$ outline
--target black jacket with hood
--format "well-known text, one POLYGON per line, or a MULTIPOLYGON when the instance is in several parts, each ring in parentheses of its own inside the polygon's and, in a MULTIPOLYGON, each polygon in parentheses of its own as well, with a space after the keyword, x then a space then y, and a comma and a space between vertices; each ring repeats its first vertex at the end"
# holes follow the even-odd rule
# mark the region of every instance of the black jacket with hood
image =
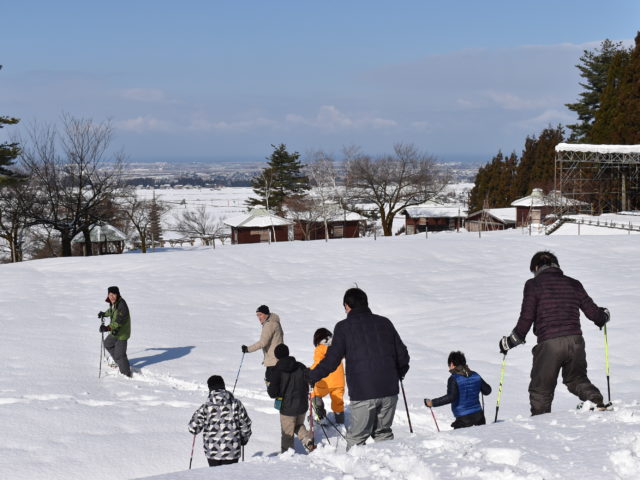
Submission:
POLYGON ((308 400, 309 386, 306 377, 306 367, 292 356, 288 356, 279 360, 275 366, 272 375, 271 380, 268 386, 268 394, 273 398, 282 397, 282 405, 280 411, 281 415, 292 416, 296 416, 305 413, 309 407, 308 400))

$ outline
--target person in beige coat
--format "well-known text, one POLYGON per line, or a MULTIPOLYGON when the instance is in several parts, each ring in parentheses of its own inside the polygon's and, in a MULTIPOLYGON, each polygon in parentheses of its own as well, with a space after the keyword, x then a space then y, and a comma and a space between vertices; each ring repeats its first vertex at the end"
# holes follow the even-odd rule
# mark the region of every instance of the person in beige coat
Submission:
POLYGON ((274 352, 276 346, 280 344, 284 343, 283 336, 284 336, 279 317, 277 314, 270 312, 269 307, 265 305, 260 305, 256 311, 256 315, 262 326, 262 330, 260 338, 257 342, 250 346, 242 345, 241 349, 243 353, 251 353, 256 351, 262 349, 264 357, 263 364, 266 368, 265 375, 265 382, 268 386, 271 379, 271 375, 278 360, 277 359, 274 352))

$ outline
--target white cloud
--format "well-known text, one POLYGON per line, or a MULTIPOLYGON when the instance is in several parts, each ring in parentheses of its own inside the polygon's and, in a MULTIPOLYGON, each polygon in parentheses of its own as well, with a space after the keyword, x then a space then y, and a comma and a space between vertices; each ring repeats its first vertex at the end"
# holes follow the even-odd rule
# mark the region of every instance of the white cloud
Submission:
POLYGON ((169 122, 152 117, 152 116, 145 115, 129 119, 122 120, 114 122, 115 127, 119 129, 138 133, 153 132, 166 132, 175 131, 175 127, 169 122))
POLYGON ((534 117, 518 122, 519 125, 529 128, 545 128, 549 125, 555 126, 557 124, 565 124, 575 121, 575 118, 567 112, 560 111, 555 109, 549 109, 544 111, 540 114, 534 117))
POLYGON ((368 129, 376 129, 399 126, 397 121, 393 120, 371 115, 348 115, 342 112, 336 107, 332 105, 322 105, 315 116, 311 117, 306 117, 302 115, 290 113, 285 116, 285 120, 288 124, 295 125, 302 125, 329 131, 341 129, 357 129, 361 130, 368 129))
POLYGON ((142 88, 132 88, 130 89, 121 90, 120 95, 124 98, 130 100, 145 102, 164 102, 168 100, 164 91, 160 89, 142 88))
POLYGON ((488 91, 485 95, 494 103, 507 110, 525 110, 549 107, 550 106, 556 106, 559 104, 559 100, 550 98, 546 96, 528 95, 519 95, 509 92, 488 91))

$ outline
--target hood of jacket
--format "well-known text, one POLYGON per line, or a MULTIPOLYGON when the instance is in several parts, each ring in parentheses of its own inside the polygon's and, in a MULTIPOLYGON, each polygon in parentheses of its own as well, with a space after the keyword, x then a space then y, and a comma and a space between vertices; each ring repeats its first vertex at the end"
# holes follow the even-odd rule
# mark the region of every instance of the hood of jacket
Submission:
POLYGON ((208 397, 208 402, 215 405, 221 405, 231 403, 234 397, 230 392, 225 389, 216 389, 210 391, 208 397))
POLYGON ((277 369, 285 372, 290 373, 296 370, 300 364, 294 357, 290 356, 278 360, 277 369))

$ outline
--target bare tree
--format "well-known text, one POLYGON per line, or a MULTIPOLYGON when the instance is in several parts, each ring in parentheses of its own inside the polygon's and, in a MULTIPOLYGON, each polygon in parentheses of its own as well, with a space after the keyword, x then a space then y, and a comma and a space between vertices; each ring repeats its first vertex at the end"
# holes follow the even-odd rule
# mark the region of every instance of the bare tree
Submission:
POLYGON ((28 215, 28 206, 31 202, 31 189, 29 183, 25 181, 11 183, 5 186, 0 186, 0 238, 4 239, 7 245, 9 251, 11 262, 21 262, 24 258, 24 249, 26 240, 29 232, 29 228, 33 226, 33 222, 28 215))
POLYGON ((152 238, 151 232, 154 222, 154 215, 158 215, 159 219, 170 209, 166 203, 156 199, 152 200, 148 200, 139 198, 134 190, 129 190, 123 198, 121 205, 121 210, 128 221, 136 231, 140 240, 141 252, 146 254, 147 248, 147 241, 152 238))
POLYGON ((210 242, 215 249, 215 239, 218 238, 222 240, 227 227, 223 223, 224 218, 220 218, 216 219, 213 215, 207 212, 206 205, 202 204, 194 210, 183 210, 176 218, 176 222, 174 229, 184 235, 200 238, 204 245, 208 246, 210 242))
POLYGON ((313 187, 313 194, 317 196, 319 210, 320 210, 324 225, 325 241, 328 241, 329 237, 328 219, 329 213, 329 205, 335 202, 339 197, 336 183, 337 175, 333 158, 322 151, 318 150, 309 155, 311 161, 307 168, 310 182, 313 187))
POLYGON ((34 183, 37 193, 30 210, 31 217, 39 224, 53 228, 60 234, 62 256, 72 256, 71 241, 78 232, 84 232, 86 245, 90 245, 89 226, 98 221, 109 221, 113 213, 112 200, 121 192, 124 157, 122 153, 108 154, 112 138, 112 128, 109 122, 95 123, 91 120, 79 119, 63 114, 63 127, 60 135, 53 126, 33 125, 28 131, 28 139, 20 142, 23 149, 20 157, 27 174, 34 183))
POLYGON ((391 236, 394 217, 406 207, 421 204, 437 196, 448 183, 448 176, 437 168, 434 157, 421 153, 413 145, 395 144, 393 155, 386 155, 375 158, 352 150, 346 160, 347 175, 346 192, 349 209, 361 213, 366 213, 365 204, 372 205, 380 219, 385 236, 391 236))
MULTIPOLYGON (((312 232, 317 228, 317 225, 323 218, 324 209, 318 201, 310 196, 287 198, 284 203, 288 215, 299 228, 303 235, 305 240, 310 240, 312 232)), ((326 218, 325 223, 326 226, 326 218)))

